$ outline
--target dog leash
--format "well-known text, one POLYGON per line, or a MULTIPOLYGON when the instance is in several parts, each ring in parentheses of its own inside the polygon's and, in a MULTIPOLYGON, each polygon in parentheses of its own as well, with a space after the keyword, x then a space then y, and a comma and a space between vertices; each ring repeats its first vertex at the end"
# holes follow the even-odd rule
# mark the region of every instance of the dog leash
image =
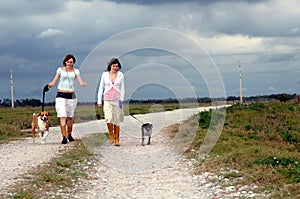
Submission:
POLYGON ((42 113, 44 110, 44 104, 45 96, 45 92, 48 92, 49 90, 48 84, 46 85, 45 85, 43 89, 43 93, 42 106, 42 113))
POLYGON ((143 124, 146 124, 140 120, 133 115, 131 114, 129 115, 132 117, 143 124))

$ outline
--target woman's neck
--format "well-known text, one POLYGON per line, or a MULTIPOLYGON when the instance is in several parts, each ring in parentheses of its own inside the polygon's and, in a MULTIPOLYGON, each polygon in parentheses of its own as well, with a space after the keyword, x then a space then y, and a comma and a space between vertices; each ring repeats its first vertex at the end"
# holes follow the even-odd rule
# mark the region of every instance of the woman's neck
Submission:
POLYGON ((67 67, 66 65, 65 70, 66 72, 70 72, 73 71, 73 67, 67 67))

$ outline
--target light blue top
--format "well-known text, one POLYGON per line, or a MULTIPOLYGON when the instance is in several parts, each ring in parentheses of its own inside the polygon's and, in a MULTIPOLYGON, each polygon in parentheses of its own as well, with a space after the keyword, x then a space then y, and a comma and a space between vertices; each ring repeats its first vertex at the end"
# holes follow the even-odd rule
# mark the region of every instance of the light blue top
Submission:
POLYGON ((80 72, 79 70, 74 68, 74 71, 72 72, 67 72, 63 70, 62 71, 62 67, 59 67, 56 72, 60 75, 59 83, 58 84, 58 88, 59 90, 74 91, 74 83, 77 75, 81 73, 80 72))

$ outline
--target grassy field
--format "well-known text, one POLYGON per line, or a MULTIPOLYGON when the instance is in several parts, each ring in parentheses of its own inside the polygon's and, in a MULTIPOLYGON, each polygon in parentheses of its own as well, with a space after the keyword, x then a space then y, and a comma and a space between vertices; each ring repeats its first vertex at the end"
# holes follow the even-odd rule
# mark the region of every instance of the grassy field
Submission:
MULTIPOLYGON (((18 107, 13 109, 11 108, 0 108, 0 144, 8 141, 17 139, 21 139, 25 137, 31 136, 31 131, 30 133, 32 117, 33 113, 38 113, 41 111, 41 107, 18 107)), ((182 106, 175 104, 165 104, 162 106, 157 106, 154 104, 149 104, 147 105, 124 105, 124 111, 125 115, 132 114, 141 114, 158 111, 165 111, 177 109, 182 106)), ((77 106, 74 118, 74 123, 79 123, 104 118, 103 110, 96 106, 89 106, 77 106)), ((45 107, 44 110, 50 112, 52 115, 50 122, 50 126, 59 126, 59 120, 56 116, 56 112, 54 107, 45 107)), ((184 107, 195 106, 193 105, 185 105, 184 107)))
MULTIPOLYGON (((197 160, 196 169, 198 173, 209 171, 223 176, 228 179, 231 184, 224 184, 224 186, 234 185, 233 186, 245 185, 256 186, 256 192, 266 192, 271 194, 270 198, 300 198, 300 108, 299 104, 289 103, 269 102, 271 103, 256 103, 246 106, 238 105, 233 105, 227 109, 226 117, 222 133, 218 141, 205 161, 199 158, 198 152, 209 127, 211 112, 203 112, 195 115, 185 122, 185 125, 175 124, 166 129, 166 133, 172 137, 180 131, 188 131, 188 128, 195 125, 199 125, 197 133, 191 145, 191 151, 185 154, 190 158, 197 160)), ((91 162, 92 156, 88 152, 89 150, 83 147, 79 142, 73 153, 79 153, 82 155, 70 156, 70 159, 60 160, 59 157, 49 164, 42 167, 37 177, 31 177, 27 184, 38 183, 34 186, 39 186, 46 187, 51 184, 47 189, 54 192, 62 186, 68 187, 73 186, 69 181, 75 182, 78 177, 84 178, 86 171, 79 170, 69 167, 73 161, 91 162), (71 177, 63 177, 68 181, 62 181, 52 176, 67 175, 71 177), (68 170, 76 171, 76 174, 68 173, 68 170), (48 173, 49 167, 58 169, 51 169, 52 173, 48 173), (82 160, 76 159, 80 156, 82 160)), ((0 116, 0 138, 3 142, 10 140, 32 135, 20 130, 30 128, 30 123, 33 112, 38 112, 41 108, 17 108, 15 109, 1 109, 0 116)), ((79 106, 76 111, 75 122, 81 122, 98 118, 103 118, 103 114, 99 108, 91 106, 79 106)), ((132 114, 147 113, 151 111, 173 110, 181 107, 177 104, 173 105, 160 106, 152 105, 138 105, 127 107, 126 114, 132 114)), ((26 192, 20 188, 25 186, 17 186, 18 190, 15 198, 23 198, 24 195, 28 194, 34 198, 40 198, 36 194, 34 190, 26 192)), ((44 108, 54 114, 56 119, 54 107, 44 108)), ((53 119, 52 126, 58 125, 58 120, 53 119)), ((93 138, 85 138, 93 141, 93 138)))
MULTIPOLYGON (((195 123, 199 124, 199 129, 195 138, 191 146, 191 152, 186 154, 189 158, 198 159, 197 172, 209 171, 224 176, 234 183, 223 186, 245 184, 255 186, 256 184, 258 193, 264 191, 271 193, 271 198, 300 198, 300 158, 299 154, 300 150, 300 106, 293 103, 281 103, 257 103, 246 106, 234 105, 228 108, 224 126, 222 133, 207 159, 203 160, 199 158, 198 152, 205 136, 210 122, 210 112, 203 112, 186 122, 191 126, 195 123)), ((177 125, 172 125, 169 130, 170 135, 178 133, 177 125)))

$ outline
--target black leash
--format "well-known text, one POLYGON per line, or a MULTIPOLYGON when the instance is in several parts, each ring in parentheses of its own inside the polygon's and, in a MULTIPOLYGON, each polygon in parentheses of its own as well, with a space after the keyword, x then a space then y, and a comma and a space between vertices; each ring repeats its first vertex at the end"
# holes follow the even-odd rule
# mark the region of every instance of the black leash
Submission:
POLYGON ((143 122, 134 116, 135 115, 130 114, 131 118, 132 117, 143 124, 145 123, 143 122))
POLYGON ((45 85, 43 89, 43 93, 42 106, 42 113, 44 110, 44 106, 45 96, 45 92, 48 92, 49 90, 48 84, 46 85, 45 85))

